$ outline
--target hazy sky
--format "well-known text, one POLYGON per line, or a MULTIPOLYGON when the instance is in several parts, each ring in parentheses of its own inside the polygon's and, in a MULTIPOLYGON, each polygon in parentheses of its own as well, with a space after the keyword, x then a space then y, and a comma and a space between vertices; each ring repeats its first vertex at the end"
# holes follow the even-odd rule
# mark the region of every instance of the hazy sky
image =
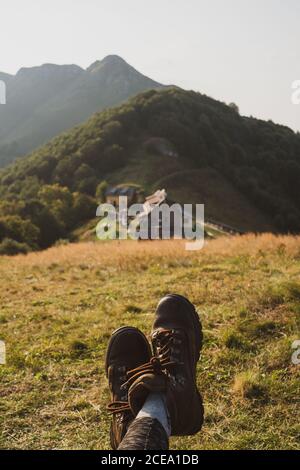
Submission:
POLYGON ((186 89, 194 89, 226 102, 235 101, 239 106, 242 114, 259 117, 288 125, 296 130, 300 130, 300 106, 291 103, 292 82, 300 79, 300 0, 76 0, 2 0, 0 4, 0 71, 14 73, 21 67, 37 65, 47 62, 60 63, 75 63, 84 67, 108 54, 118 54, 143 73, 161 82, 176 84, 186 89))

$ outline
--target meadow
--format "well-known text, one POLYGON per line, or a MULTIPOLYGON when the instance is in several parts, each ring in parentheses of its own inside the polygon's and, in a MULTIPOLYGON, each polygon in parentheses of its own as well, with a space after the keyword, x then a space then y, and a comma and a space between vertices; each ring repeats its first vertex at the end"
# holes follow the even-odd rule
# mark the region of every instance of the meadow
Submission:
POLYGON ((0 366, 0 449, 109 449, 109 415, 106 410, 109 394, 103 366, 106 347, 111 333, 115 328, 126 325, 136 325, 146 333, 150 332, 155 306, 164 294, 174 292, 187 296, 196 306, 203 324, 204 344, 202 356, 198 366, 198 385, 204 396, 205 422, 202 431, 193 437, 172 437, 170 447, 176 449, 300 449, 300 366, 291 362, 293 340, 300 339, 300 237, 265 234, 218 238, 207 243, 203 250, 196 252, 185 251, 183 241, 117 242, 89 242, 57 246, 44 251, 10 257, 0 256, 0 339, 6 341, 7 363, 0 366))

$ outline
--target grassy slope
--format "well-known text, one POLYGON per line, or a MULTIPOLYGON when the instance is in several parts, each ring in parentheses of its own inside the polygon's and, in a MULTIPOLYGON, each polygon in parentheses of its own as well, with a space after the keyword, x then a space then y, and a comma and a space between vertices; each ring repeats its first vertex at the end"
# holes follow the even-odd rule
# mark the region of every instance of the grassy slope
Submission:
POLYGON ((263 213, 248 201, 246 197, 217 171, 211 168, 189 169, 178 159, 154 154, 147 155, 140 151, 137 157, 132 158, 124 169, 115 174, 109 175, 108 180, 114 184, 118 184, 126 181, 143 185, 148 193, 165 188, 171 200, 182 203, 205 204, 205 210, 206 216, 245 231, 270 232, 275 230, 274 225, 270 217, 263 213))
POLYGON ((299 367, 291 365, 291 342, 299 337, 300 289, 300 237, 248 236, 233 238, 224 238, 209 242, 202 252, 186 252, 180 241, 158 242, 90 243, 57 247, 44 252, 0 260, 1 286, 0 338, 6 340, 8 364, 0 367, 0 448, 109 448, 109 417, 105 409, 108 393, 103 367, 105 350, 110 333, 115 328, 128 323, 149 331, 156 302, 165 293, 175 291, 189 296, 201 314, 205 337, 203 355, 198 367, 198 384, 204 394, 206 418, 202 433, 192 437, 172 438, 171 447, 180 449, 233 448, 299 448, 299 367))

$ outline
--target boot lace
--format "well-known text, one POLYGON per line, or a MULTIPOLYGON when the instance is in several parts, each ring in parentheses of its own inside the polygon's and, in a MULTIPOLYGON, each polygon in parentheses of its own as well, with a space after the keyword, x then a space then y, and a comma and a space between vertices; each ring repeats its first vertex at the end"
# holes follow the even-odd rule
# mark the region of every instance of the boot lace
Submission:
MULTIPOLYGON (((156 352, 156 356, 153 356, 148 362, 128 371, 124 368, 118 368, 123 370, 124 374, 120 376, 120 388, 124 393, 124 398, 127 398, 127 391, 130 387, 137 379, 145 374, 150 373, 157 375, 163 375, 174 383, 176 382, 176 374, 175 373, 178 366, 184 364, 181 359, 181 351, 180 347, 182 342, 182 336, 180 332, 176 330, 166 329, 160 329, 155 332, 153 336, 153 342, 156 352)), ((109 404, 107 408, 110 413, 114 414, 131 411, 129 404, 128 400, 114 401, 109 404)), ((182 382, 180 376, 177 381, 182 382)))
MULTIPOLYGON (((122 385, 126 382, 127 378, 127 371, 125 366, 119 366, 110 373, 113 375, 117 372, 120 389, 123 391, 123 395, 121 396, 121 400, 112 401, 112 402, 108 404, 107 409, 109 413, 115 414, 127 412, 131 411, 130 408, 127 398, 127 393, 123 390, 122 385)), ((113 378, 113 377, 109 378, 112 382, 113 378)), ((128 413, 125 413, 124 416, 128 415, 128 413)))
POLYGON ((152 357, 149 362, 142 365, 132 370, 127 372, 127 381, 120 388, 128 390, 131 385, 140 377, 145 374, 150 373, 157 375, 162 375, 175 381, 175 373, 178 366, 184 364, 181 359, 181 351, 180 346, 182 342, 182 337, 179 331, 167 329, 160 329, 155 332, 153 336, 153 341, 156 351, 156 356, 152 357))

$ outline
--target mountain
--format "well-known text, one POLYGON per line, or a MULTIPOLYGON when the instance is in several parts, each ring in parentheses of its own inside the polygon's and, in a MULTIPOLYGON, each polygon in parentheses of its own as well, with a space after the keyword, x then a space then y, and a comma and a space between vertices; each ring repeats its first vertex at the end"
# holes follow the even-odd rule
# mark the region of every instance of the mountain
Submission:
POLYGON ((240 116, 236 109, 196 92, 177 89, 151 90, 140 94, 120 106, 97 113, 85 123, 59 136, 27 157, 0 171, 0 239, 4 245, 3 251, 25 251, 31 248, 46 248, 60 238, 71 238, 74 230, 95 217, 95 210, 105 181, 111 185, 129 182, 142 185, 148 194, 157 189, 165 188, 171 200, 183 203, 205 203, 205 216, 246 231, 300 232, 300 135, 286 127, 255 119, 240 116))
POLYGON ((0 80, 2 80, 7 83, 10 78, 12 78, 12 75, 6 73, 0 72, 0 80))
POLYGON ((85 70, 75 65, 63 65, 45 64, 39 67, 21 68, 15 76, 0 73, 0 79, 7 83, 7 104, 0 107, 0 167, 40 146, 56 135, 84 121, 94 113, 108 107, 116 105, 141 92, 149 89, 162 87, 162 85, 144 76, 118 56, 113 55, 105 57, 102 61, 97 61, 85 70))

